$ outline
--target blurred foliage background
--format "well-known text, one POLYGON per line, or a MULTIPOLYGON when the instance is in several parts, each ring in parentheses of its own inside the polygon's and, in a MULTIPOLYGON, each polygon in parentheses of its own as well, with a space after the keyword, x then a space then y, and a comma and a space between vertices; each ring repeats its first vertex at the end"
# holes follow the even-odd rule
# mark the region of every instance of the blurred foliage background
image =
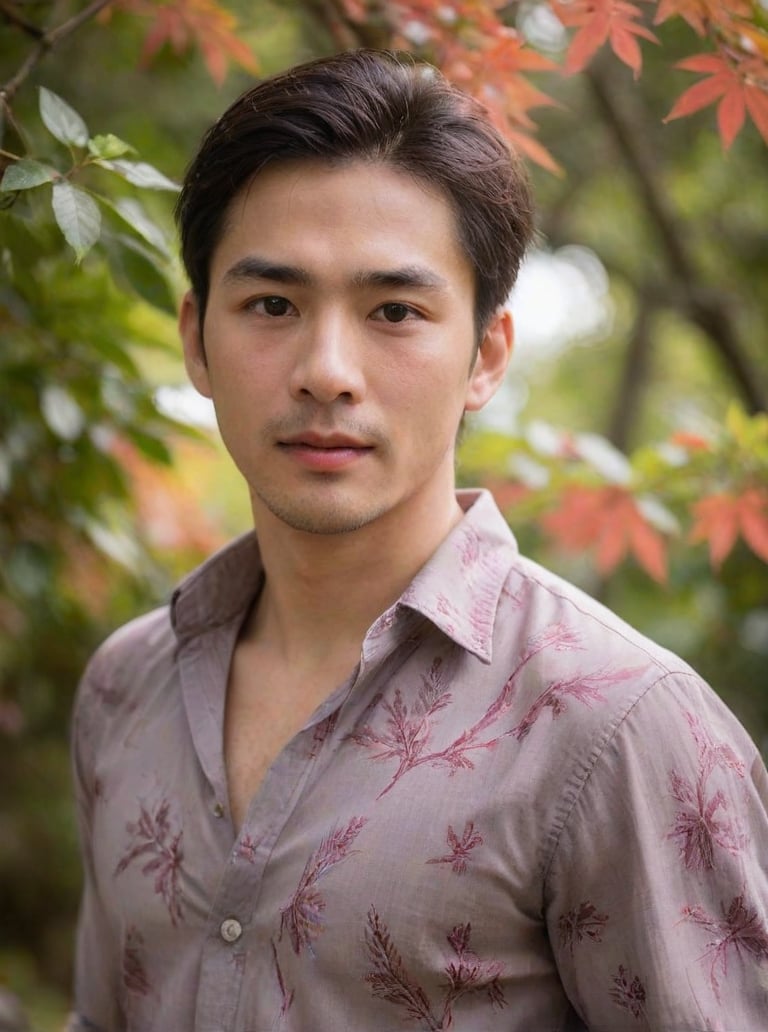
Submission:
MULTIPOLYGON (((249 523, 247 498, 210 428, 210 412, 186 392, 173 312, 184 282, 175 256, 170 189, 141 190, 133 172, 108 167, 111 160, 143 161, 177 181, 206 125, 258 74, 267 74, 350 43, 389 42, 379 20, 366 21, 363 4, 340 26, 351 5, 293 0, 227 4, 240 26, 223 22, 220 52, 164 45, 142 66, 151 0, 89 18, 14 82, 38 42, 28 26, 62 23, 85 8, 77 3, 1 2, 0 84, 15 83, 0 122, 0 169, 32 157, 48 169, 78 168, 73 176, 101 210, 100 242, 77 264, 51 209, 53 174, 26 167, 48 181, 0 194, 0 837, 0 982, 22 999, 35 1029, 60 1029, 66 1014, 79 875, 69 784, 68 719, 77 680, 93 648, 118 624, 167 598, 177 577, 249 523), (91 150, 63 139, 40 119, 40 85, 61 97, 86 121, 91 150), (135 147, 111 158, 114 137, 135 147)), ((724 153, 711 110, 665 125, 662 120, 690 79, 673 64, 697 48, 694 29, 679 20, 660 27, 661 47, 646 47, 640 83, 607 52, 576 78, 548 77, 545 89, 558 104, 541 108, 537 138, 563 170, 562 176, 531 167, 540 210, 539 239, 513 300, 519 340, 508 383, 489 411, 469 428, 462 443, 459 480, 493 488, 526 552, 584 586, 646 633, 681 654, 714 685, 768 753, 768 422, 764 416, 768 387, 768 148, 751 124, 724 153)), ((500 14, 551 59, 560 60, 568 41, 547 3, 510 3, 500 14)))

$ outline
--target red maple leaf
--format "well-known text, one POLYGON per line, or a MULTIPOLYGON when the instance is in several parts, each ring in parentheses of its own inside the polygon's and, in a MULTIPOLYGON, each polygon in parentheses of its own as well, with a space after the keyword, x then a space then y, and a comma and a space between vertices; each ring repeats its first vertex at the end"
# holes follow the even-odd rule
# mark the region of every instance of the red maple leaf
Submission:
POLYGON ((678 99, 667 116, 665 122, 692 114, 718 100, 717 116, 719 133, 726 149, 730 146, 743 125, 747 111, 761 135, 768 143, 768 76, 763 58, 746 55, 734 60, 726 58, 722 53, 706 53, 692 56, 677 63, 677 67, 690 71, 703 73, 708 76, 687 89, 678 99))
POLYGON ((660 24, 673 17, 680 17, 688 23, 698 35, 704 36, 710 24, 722 27, 730 26, 735 18, 749 18, 752 14, 752 5, 746 0, 660 0, 654 20, 655 24, 660 24))
POLYGON ((527 77, 529 72, 558 70, 558 66, 548 58, 528 47, 518 32, 501 21, 496 9, 504 5, 496 0, 464 0, 450 6, 430 0, 411 0, 392 4, 390 10, 395 23, 394 44, 404 49, 417 51, 427 48, 429 58, 439 66, 446 77, 482 103, 491 119, 514 147, 532 161, 557 174, 563 171, 546 148, 532 136, 535 124, 529 114, 532 109, 543 106, 556 106, 557 102, 532 84, 527 77))
POLYGON ((750 488, 739 494, 724 492, 711 495, 694 504, 692 508, 695 521, 691 533, 692 542, 707 541, 709 545, 710 560, 715 568, 719 568, 734 546, 740 535, 756 555, 768 562, 768 488, 750 488))
POLYGON ((635 4, 620 0, 553 0, 551 7, 564 26, 578 28, 569 46, 564 66, 566 73, 573 74, 582 71, 607 41, 618 58, 632 69, 637 79, 642 66, 642 56, 638 42, 638 37, 657 43, 658 39, 650 29, 637 20, 642 17, 642 10, 635 4))
POLYGON ((631 552, 643 569, 656 581, 664 583, 667 577, 665 544, 661 533, 648 523, 631 492, 619 486, 588 487, 576 485, 567 489, 561 497, 558 509, 543 516, 541 522, 545 530, 567 551, 580 551, 592 547, 597 547, 597 566, 601 573, 608 574, 631 552))
POLYGON ((214 0, 165 0, 161 4, 148 0, 118 0, 118 6, 131 13, 152 19, 144 41, 141 59, 143 65, 148 65, 156 54, 167 44, 177 54, 181 54, 196 45, 200 50, 209 73, 216 84, 221 85, 225 77, 230 60, 252 73, 258 72, 258 63, 252 51, 237 34, 237 19, 231 12, 222 7, 214 0))

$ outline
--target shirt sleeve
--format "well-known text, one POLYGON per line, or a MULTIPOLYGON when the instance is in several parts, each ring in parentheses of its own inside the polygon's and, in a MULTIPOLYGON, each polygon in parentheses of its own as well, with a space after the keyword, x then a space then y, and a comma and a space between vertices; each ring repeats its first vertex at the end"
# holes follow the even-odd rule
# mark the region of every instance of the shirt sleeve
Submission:
POLYGON ((552 946, 565 990, 590 1032, 616 1032, 650 1028, 657 1032, 765 1032, 768 1015, 768 776, 756 748, 736 719, 699 678, 682 674, 664 677, 594 742, 588 757, 565 790, 562 828, 547 878, 546 914, 552 946))
POLYGON ((120 1032, 127 1027, 119 1005, 118 979, 119 975, 115 931, 108 919, 107 912, 100 890, 94 857, 93 820, 98 793, 98 782, 92 759, 98 730, 94 717, 101 707, 95 706, 94 690, 96 662, 92 662, 81 683, 73 716, 72 739, 73 780, 83 872, 83 887, 76 935, 74 1011, 70 1016, 66 1032, 120 1032))

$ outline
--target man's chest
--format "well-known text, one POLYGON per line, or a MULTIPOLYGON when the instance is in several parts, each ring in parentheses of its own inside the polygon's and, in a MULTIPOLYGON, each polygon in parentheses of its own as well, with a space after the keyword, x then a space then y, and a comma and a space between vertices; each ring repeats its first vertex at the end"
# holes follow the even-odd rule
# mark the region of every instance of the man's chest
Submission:
POLYGON ((235 692, 222 732, 230 797, 240 802, 231 824, 219 785, 212 784, 188 725, 190 714, 178 707, 127 735, 122 761, 109 764, 121 777, 105 777, 97 818, 105 828, 96 838, 105 845, 104 869, 145 901, 129 907, 156 920, 180 921, 180 911, 195 925, 206 918, 219 886, 226 900, 260 900, 251 918, 301 948, 322 937, 326 918, 352 904, 363 918, 382 896, 396 900, 398 913, 421 912, 429 899, 467 899, 467 914, 446 915, 448 921, 478 920, 477 900, 491 913, 508 898, 516 882, 522 898, 537 875, 536 845, 543 815, 541 779, 531 777, 514 734, 514 712, 498 706, 504 685, 492 687, 476 677, 470 700, 461 691, 462 675, 449 646, 425 664, 414 660, 354 684, 350 693, 338 693, 316 712, 317 700, 278 697, 278 691, 235 692), (309 920, 304 943, 301 918, 317 906, 317 920, 309 920), (162 865, 169 875, 157 893, 155 875, 162 865), (133 743, 141 739, 141 762, 131 763, 133 743), (493 897, 496 885, 505 899, 493 897))
POLYGON ((223 740, 225 766, 230 807, 234 827, 239 830, 243 824, 250 804, 263 782, 268 769, 284 748, 305 726, 317 709, 351 674, 359 649, 321 664, 309 665, 302 671, 298 665, 279 662, 262 648, 244 643, 236 646, 227 680, 223 740))

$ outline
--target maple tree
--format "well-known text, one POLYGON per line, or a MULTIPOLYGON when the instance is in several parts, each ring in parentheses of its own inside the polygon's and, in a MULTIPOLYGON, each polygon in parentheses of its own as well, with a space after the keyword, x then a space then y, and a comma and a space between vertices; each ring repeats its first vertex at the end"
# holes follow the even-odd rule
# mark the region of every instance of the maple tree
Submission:
POLYGON ((652 27, 676 19, 686 22, 709 48, 680 62, 678 67, 712 76, 684 92, 670 111, 668 120, 689 115, 720 98, 717 121, 723 143, 729 147, 748 115, 768 143, 768 20, 760 3, 747 0, 670 0, 630 2, 626 0, 552 0, 545 6, 572 34, 561 65, 529 46, 516 16, 520 5, 493 0, 457 0, 448 4, 431 0, 366 0, 328 0, 332 26, 338 41, 388 42, 431 58, 453 80, 476 95, 506 127, 511 140, 531 159, 550 169, 556 167, 551 157, 533 137, 532 109, 554 103, 550 97, 527 80, 531 71, 570 75, 584 71, 602 49, 607 47, 639 77, 643 66, 642 41, 659 44, 652 27), (372 22, 380 31, 372 35, 367 25, 372 22))

